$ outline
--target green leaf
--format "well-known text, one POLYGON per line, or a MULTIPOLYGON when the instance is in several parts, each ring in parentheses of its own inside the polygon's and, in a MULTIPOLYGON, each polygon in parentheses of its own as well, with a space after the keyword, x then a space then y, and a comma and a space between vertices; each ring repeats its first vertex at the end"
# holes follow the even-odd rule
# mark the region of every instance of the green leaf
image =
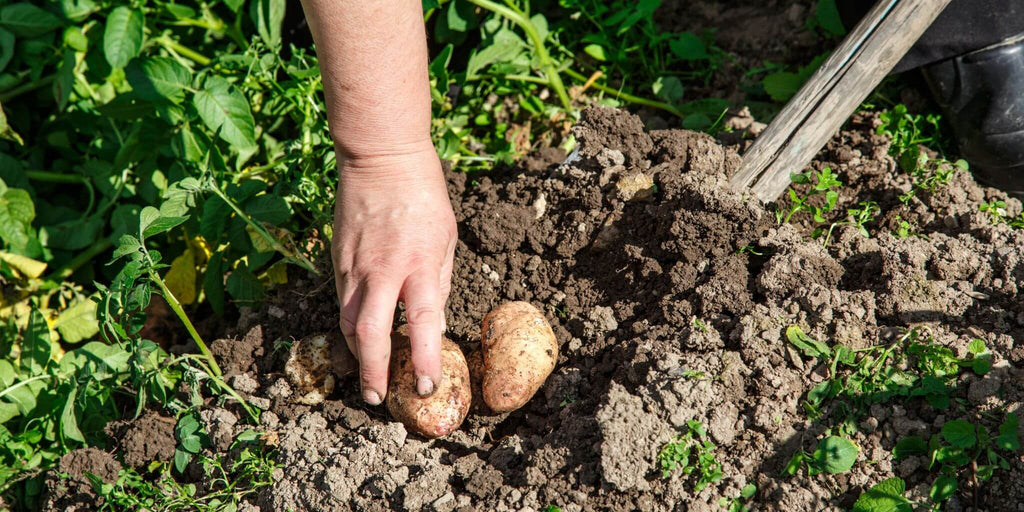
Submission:
POLYGON ((194 435, 190 435, 185 437, 181 439, 181 447, 185 450, 192 453, 197 453, 202 450, 202 445, 199 437, 194 435))
POLYGON ((17 372, 12 364, 6 358, 0 359, 0 390, 6 389, 12 385, 17 378, 17 372))
POLYGON ((465 32, 474 26, 476 21, 471 6, 467 8, 467 3, 456 0, 452 0, 449 4, 446 13, 447 27, 451 30, 459 32, 465 32))
POLYGON ((164 216, 162 215, 154 221, 144 230, 143 235, 145 237, 149 237, 166 232, 187 221, 191 217, 185 216, 164 216))
POLYGON ((230 272, 226 282, 226 290, 236 301, 244 303, 251 303, 262 299, 264 295, 264 291, 260 282, 244 264, 230 272))
POLYGON ((478 72, 495 62, 503 62, 511 59, 525 49, 525 44, 519 36, 509 29, 504 27, 494 34, 493 38, 488 44, 478 51, 474 50, 469 59, 466 72, 467 79, 474 79, 478 77, 478 72))
POLYGON ((951 445, 958 448, 970 448, 975 445, 977 438, 975 427, 972 423, 962 420, 952 420, 945 423, 941 430, 941 434, 944 440, 951 445))
POLYGON ((684 88, 680 80, 676 77, 672 76, 666 77, 658 77, 652 85, 652 90, 657 97, 670 104, 674 104, 680 101, 684 95, 684 88))
POLYGON ((43 373, 52 356, 52 345, 48 326, 44 317, 37 309, 33 309, 30 315, 28 324, 22 344, 22 352, 20 360, 21 372, 28 376, 35 376, 43 373))
POLYGON ((144 234, 149 227, 160 218, 160 211, 156 208, 152 206, 145 206, 140 213, 140 219, 139 232, 140 238, 145 238, 144 234))
POLYGON ((671 52, 679 58, 687 61, 698 60, 704 60, 710 58, 704 43, 700 38, 694 34, 687 32, 680 32, 675 39, 669 41, 669 48, 671 52))
POLYGON ((85 298, 59 314, 54 326, 66 343, 78 343, 95 335, 99 332, 99 326, 95 315, 96 309, 96 302, 85 298))
POLYGON ((846 30, 843 24, 836 4, 836 0, 818 0, 815 13, 815 17, 825 31, 834 36, 841 36, 846 34, 846 30))
POLYGON ((19 37, 33 37, 53 30, 63 25, 59 17, 31 3, 21 2, 0 8, 0 25, 19 37))
POLYGON ((120 6, 111 11, 107 19, 104 33, 103 44, 106 59, 112 68, 123 68, 141 51, 144 36, 143 31, 145 20, 142 12, 126 6, 120 6))
POLYGON ((853 508, 853 512, 912 512, 912 506, 905 496, 906 485, 904 481, 896 476, 876 484, 867 491, 860 495, 853 508))
POLYGON ((1018 416, 1014 413, 1009 413, 999 427, 999 435, 995 441, 997 448, 1007 451, 1016 452, 1020 447, 1018 436, 1019 425, 1018 420, 1018 416))
POLYGON ((178 447, 175 451, 174 460, 174 464, 175 468, 179 473, 183 473, 188 464, 192 458, 192 454, 185 451, 178 447))
POLYGON ((971 353, 977 355, 985 353, 987 349, 984 341, 980 339, 973 339, 969 344, 968 348, 971 353))
POLYGON ((805 452, 801 450, 794 454, 787 463, 783 470, 783 474, 791 476, 796 475, 799 471, 803 464, 807 459, 805 452))
POLYGON ((10 61, 14 54, 15 44, 15 35, 4 29, 0 28, 0 71, 4 70, 10 61))
POLYGON ((126 77, 134 92, 138 97, 148 101, 157 102, 168 101, 172 103, 179 103, 183 101, 186 89, 192 80, 190 71, 173 59, 166 57, 151 57, 142 59, 133 59, 125 70, 126 77))
POLYGON ((440 3, 436 0, 421 0, 422 8, 424 12, 434 9, 440 8, 440 3))
POLYGON ((911 456, 916 456, 928 454, 928 447, 926 441, 922 438, 918 436, 912 436, 899 440, 893 449, 893 455, 896 460, 901 460, 911 456))
POLYGON ((206 80, 204 89, 195 93, 193 100, 194 104, 200 116, 211 131, 217 132, 222 139, 238 148, 249 148, 256 145, 255 138, 254 122, 250 109, 249 104, 244 95, 223 78, 214 75, 206 80))
MULTIPOLYGON (((237 13, 241 6, 243 5, 245 0, 225 0, 225 5, 227 5, 232 11, 237 13)), ((194 17, 192 16, 183 16, 186 17, 194 17)))
POLYGON ((139 252, 142 248, 141 242, 133 236, 125 234, 120 237, 117 248, 115 250, 112 256, 112 262, 125 256, 139 252))
POLYGON ((751 483, 746 485, 741 489, 740 496, 743 499, 748 499, 752 497, 756 494, 757 488, 755 484, 751 483))
POLYGON ((825 359, 831 355, 831 349, 826 345, 806 335, 798 325, 792 325, 786 329, 786 336, 789 342, 801 350, 807 356, 825 359))
POLYGON ((779 102, 785 102, 792 98, 803 84, 806 79, 793 72, 778 72, 767 75, 762 81, 765 90, 772 100, 779 102))
POLYGON ((221 252, 217 252, 209 259, 203 281, 203 288, 207 299, 215 313, 219 316, 223 315, 224 307, 224 297, 225 289, 223 256, 221 252))
POLYGON ((0 196, 0 239, 17 248, 25 247, 28 243, 30 238, 30 225, 35 216, 35 207, 27 191, 21 189, 7 188, 0 196))
POLYGON ((596 43, 592 43, 585 46, 583 50, 586 54, 598 61, 603 62, 608 60, 606 52, 604 47, 596 43))
MULTIPOLYGON (((151 114, 155 110, 153 104, 138 97, 133 91, 129 93, 120 94, 105 104, 101 105, 97 107, 101 114, 119 120, 124 120, 129 121, 136 120, 151 114)), ((133 66, 134 62, 129 64, 129 70, 133 66)))
POLYGON ((258 33, 268 47, 273 48, 280 46, 281 42, 281 26, 285 16, 286 0, 252 0, 250 4, 250 16, 257 29, 258 33))
POLYGON ((945 501, 952 497, 957 488, 957 481, 955 477, 944 475, 939 475, 933 484, 929 492, 929 497, 933 503, 937 504, 945 501))
POLYGON ((291 209, 287 202, 282 198, 278 196, 270 194, 265 194, 253 198, 247 201, 242 208, 244 212, 259 221, 277 225, 284 223, 291 217, 292 213, 291 209))
POLYGON ((61 430, 64 437, 70 439, 84 443, 85 439, 79 428, 77 419, 75 413, 75 400, 77 396, 78 389, 77 384, 72 384, 71 390, 65 402, 61 417, 61 430))
POLYGON ((812 467, 812 475, 814 469, 831 474, 836 474, 848 471, 855 463, 859 450, 856 444, 845 438, 837 436, 829 436, 819 442, 812 456, 814 463, 812 467))
POLYGON ((202 208, 202 215, 200 221, 200 235, 210 244, 215 247, 222 236, 225 229, 226 224, 231 214, 231 207, 218 196, 212 196, 204 202, 202 208))

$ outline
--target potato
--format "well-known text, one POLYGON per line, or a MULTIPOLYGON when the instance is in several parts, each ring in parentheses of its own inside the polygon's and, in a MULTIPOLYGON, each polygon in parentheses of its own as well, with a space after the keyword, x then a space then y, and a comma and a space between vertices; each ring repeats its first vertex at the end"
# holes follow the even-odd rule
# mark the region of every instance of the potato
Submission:
POLYGON ((525 405, 542 385, 554 368, 558 358, 558 345, 553 330, 542 313, 528 302, 511 302, 500 305, 487 314, 482 322, 481 345, 484 368, 484 375, 481 387, 484 401, 493 411, 501 413, 517 409, 525 405))
POLYGON ((320 403, 333 391, 335 384, 335 375, 331 372, 332 366, 332 345, 325 334, 317 334, 302 339, 293 343, 285 367, 285 373, 298 395, 297 402, 308 405, 315 405, 320 403))
POLYGON ((470 375, 466 359, 457 344, 442 336, 441 358, 442 376, 432 396, 420 397, 416 392, 416 379, 413 368, 410 340, 403 329, 398 329, 393 335, 389 385, 386 401, 387 408, 393 417, 405 425, 406 429, 429 438, 442 437, 458 428, 466 417, 471 403, 470 375))

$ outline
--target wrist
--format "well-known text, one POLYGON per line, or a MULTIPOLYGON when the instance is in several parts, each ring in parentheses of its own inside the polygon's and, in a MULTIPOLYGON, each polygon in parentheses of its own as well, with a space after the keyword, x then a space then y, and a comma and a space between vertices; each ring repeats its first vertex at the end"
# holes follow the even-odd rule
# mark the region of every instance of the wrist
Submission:
POLYGON ((358 151, 345 151, 336 147, 341 182, 350 185, 364 184, 368 185, 387 186, 398 184, 433 182, 443 182, 443 172, 433 142, 427 139, 415 142, 399 143, 392 142, 375 145, 361 145, 358 151))

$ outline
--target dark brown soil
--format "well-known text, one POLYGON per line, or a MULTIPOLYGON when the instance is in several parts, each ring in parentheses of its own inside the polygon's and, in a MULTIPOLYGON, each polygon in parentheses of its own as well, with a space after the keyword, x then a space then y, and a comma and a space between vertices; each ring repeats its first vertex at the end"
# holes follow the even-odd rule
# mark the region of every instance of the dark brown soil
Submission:
POLYGON ((95 448, 85 448, 70 452, 61 458, 56 469, 47 474, 44 485, 45 493, 41 500, 43 510, 59 510, 67 512, 88 511, 94 510, 103 504, 98 499, 85 475, 90 473, 106 481, 115 481, 122 466, 111 453, 95 448))
MULTIPOLYGON (((910 433, 925 433, 962 412, 934 410, 920 399, 875 407, 854 440, 861 448, 861 460, 850 473, 834 476, 778 478, 782 465, 799 448, 812 450, 825 427, 807 421, 798 402, 820 378, 820 371, 784 346, 783 331, 798 322, 815 338, 859 348, 891 340, 903 326, 929 325, 937 341, 964 355, 969 338, 983 337, 996 354, 996 371, 984 378, 963 374, 957 396, 980 410, 1018 410, 1021 395, 1015 339, 1024 335, 1024 312, 1016 291, 1024 270, 1024 233, 992 224, 976 210, 980 200, 1005 199, 1012 214, 1021 204, 962 175, 948 187, 905 208, 895 198, 910 182, 893 168, 886 138, 873 135, 873 115, 858 116, 820 155, 814 166, 832 165, 844 182, 840 208, 873 198, 884 210, 867 239, 851 228, 839 228, 828 248, 808 237, 807 218, 779 227, 771 210, 727 190, 725 175, 737 166, 738 154, 706 135, 683 131, 645 132, 637 118, 615 110, 587 110, 575 132, 581 146, 561 164, 523 163, 520 168, 484 176, 448 175, 461 238, 447 315, 450 335, 468 352, 478 341, 480 320, 489 309, 506 300, 526 300, 544 308, 561 343, 559 366, 528 406, 503 417, 472 415, 457 433, 431 442, 408 433, 382 409, 362 405, 354 378, 342 379, 327 403, 311 407, 292 403, 293 392, 281 373, 284 355, 275 342, 337 329, 337 303, 328 279, 298 278, 275 292, 263 310, 242 316, 239 341, 214 343, 220 353, 231 355, 256 401, 269 407, 263 423, 279 435, 281 464, 274 487, 259 495, 260 510, 480 510, 536 510, 553 503, 567 510, 717 510, 720 496, 735 496, 748 481, 759 486, 754 503, 771 510, 846 510, 865 487, 892 475, 905 477, 914 497, 926 496, 930 473, 908 463, 893 464, 890 451, 895 440, 910 433), (657 470, 657 451, 690 420, 703 421, 717 445, 725 479, 694 495, 691 480, 678 474, 663 480, 657 470), (928 238, 897 239, 889 233, 895 211, 916 223, 928 238), (652 178, 658 191, 647 200, 618 185, 639 172, 652 178), (763 256, 737 250, 753 244, 763 256), (709 378, 686 378, 696 371, 709 378)), ((1024 491, 1017 480, 1022 460, 980 493, 984 510, 1010 510, 1024 491)), ((214 409, 205 419, 228 415, 227 409, 214 409)))
POLYGON ((176 444, 174 436, 175 418, 163 416, 154 411, 147 411, 138 418, 133 420, 129 419, 110 423, 106 429, 124 463, 128 466, 143 470, 151 461, 163 461, 170 460, 174 455, 176 444))
MULTIPOLYGON (((261 427, 278 435, 280 464, 273 485, 251 501, 249 510, 541 510, 549 504, 570 512, 589 510, 718 511, 720 497, 736 497, 747 482, 757 484, 752 510, 848 511, 862 490, 892 475, 906 478, 911 499, 925 501, 934 475, 918 457, 895 463, 890 449, 903 436, 932 434, 948 419, 966 417, 991 427, 1009 411, 1021 414, 1024 323, 1024 232, 993 225, 977 208, 984 201, 1003 199, 1011 216, 1021 212, 1020 202, 976 183, 964 172, 948 186, 903 205, 896 197, 911 187, 909 177, 895 169, 887 138, 874 134, 875 115, 857 115, 818 156, 812 167, 832 166, 844 183, 837 210, 874 199, 883 210, 866 239, 851 227, 838 227, 828 248, 811 238, 806 213, 778 226, 773 209, 728 190, 725 177, 736 168, 747 140, 725 133, 720 139, 681 130, 646 131, 640 118, 612 109, 587 110, 574 130, 579 146, 570 156, 550 149, 507 170, 476 176, 447 174, 460 237, 447 316, 449 335, 467 353, 479 343, 480 320, 492 307, 509 300, 527 300, 544 310, 561 344, 558 367, 530 403, 511 414, 495 417, 471 413, 459 431, 432 442, 409 433, 382 408, 363 405, 355 378, 341 378, 328 400, 317 406, 299 405, 285 375, 283 342, 338 330, 338 305, 326 260, 321 278, 291 272, 289 283, 275 290, 260 311, 243 310, 236 328, 211 345, 234 386, 264 410, 261 427), (816 339, 857 348, 893 341, 903 327, 929 326, 937 342, 964 356, 970 339, 982 338, 994 353, 995 370, 985 378, 963 372, 955 396, 971 407, 938 411, 919 398, 874 406, 852 438, 862 450, 853 471, 839 475, 779 477, 783 464, 799 449, 812 451, 826 426, 808 421, 799 401, 823 378, 823 370, 785 345, 784 331, 796 322, 816 339), (692 476, 661 478, 656 454, 692 420, 706 424, 724 473, 723 480, 695 494, 692 476), (914 223, 922 237, 895 238, 896 216, 914 223), (753 245, 759 254, 739 250, 753 245)), ((760 40, 751 35, 774 23, 802 24, 809 4, 776 2, 757 10, 742 2, 722 8, 706 1, 668 5, 665 22, 682 29, 701 27, 704 19, 735 19, 735 26, 721 25, 720 42, 731 51, 764 51, 768 57, 788 55, 782 40, 760 40)), ((980 489, 955 496, 951 510, 1015 511, 1024 500, 1024 459, 1019 454, 980 489)), ((120 431, 122 460, 133 466, 173 455, 173 425, 151 413, 120 431)), ((201 413, 208 432, 222 451, 245 425, 237 409, 209 407, 201 413)), ((819 42, 799 39, 793 51, 817 51, 819 42)))

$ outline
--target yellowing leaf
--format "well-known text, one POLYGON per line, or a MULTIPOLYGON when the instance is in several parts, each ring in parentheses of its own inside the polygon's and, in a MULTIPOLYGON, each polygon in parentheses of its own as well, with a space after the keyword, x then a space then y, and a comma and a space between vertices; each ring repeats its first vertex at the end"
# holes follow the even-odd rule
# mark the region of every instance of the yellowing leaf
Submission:
POLYGON ((184 253, 173 260, 171 267, 164 278, 165 283, 167 287, 178 301, 183 304, 192 304, 196 299, 196 277, 195 256, 190 246, 184 253))
POLYGON ((29 278, 38 278, 45 270, 48 264, 16 254, 0 251, 0 260, 4 261, 19 272, 29 278))
POLYGON ((56 319, 54 326, 64 341, 70 343, 77 343, 92 337, 100 331, 95 315, 96 303, 89 299, 84 299, 73 305, 59 314, 56 319))
POLYGON ((259 253, 273 251, 274 249, 273 245, 269 242, 257 231, 250 225, 246 224, 246 230, 253 246, 259 253))
POLYGON ((273 284, 287 284, 287 264, 285 260, 279 260, 279 261, 270 266, 265 272, 263 277, 273 284))

